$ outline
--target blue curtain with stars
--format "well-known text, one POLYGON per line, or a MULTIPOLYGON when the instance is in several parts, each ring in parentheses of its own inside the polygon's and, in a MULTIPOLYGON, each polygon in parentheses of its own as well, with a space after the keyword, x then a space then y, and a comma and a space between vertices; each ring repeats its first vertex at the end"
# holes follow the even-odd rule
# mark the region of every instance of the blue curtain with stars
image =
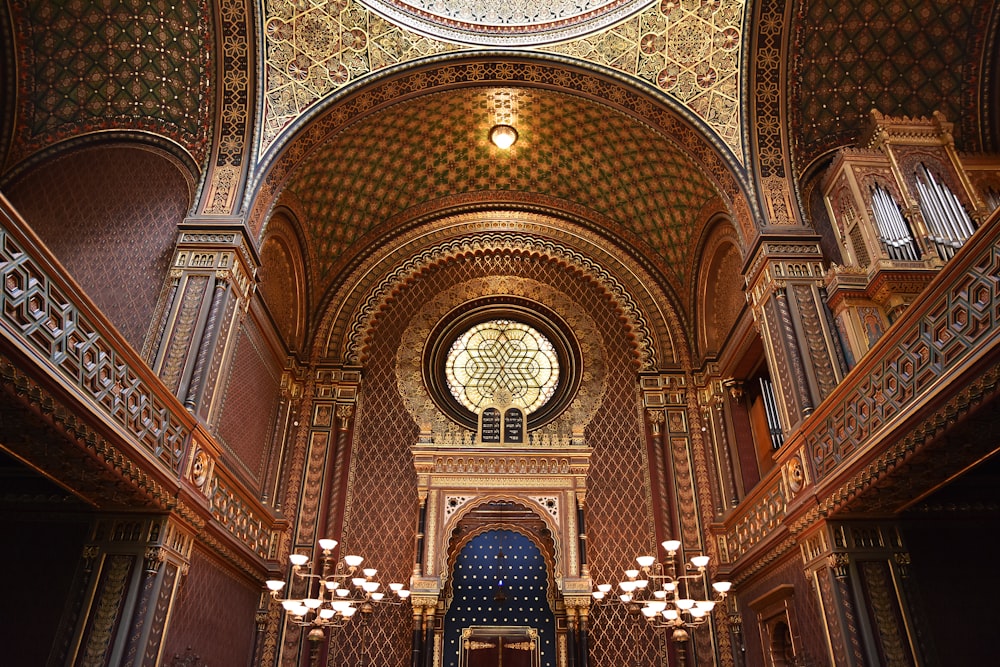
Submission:
POLYGON ((457 557, 453 577, 453 599, 445 620, 445 634, 444 667, 457 667, 462 630, 471 626, 528 626, 538 629, 542 667, 556 667, 556 661, 554 617, 546 596, 548 586, 546 564, 537 546, 525 536, 509 530, 493 530, 478 535, 467 543, 457 557))

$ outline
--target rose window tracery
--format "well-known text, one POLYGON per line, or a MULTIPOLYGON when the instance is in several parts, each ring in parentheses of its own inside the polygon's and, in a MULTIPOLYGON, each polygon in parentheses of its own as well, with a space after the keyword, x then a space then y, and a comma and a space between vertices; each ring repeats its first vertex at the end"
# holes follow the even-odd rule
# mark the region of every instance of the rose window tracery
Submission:
POLYGON ((504 319, 495 319, 475 325, 457 338, 448 351, 445 363, 445 372, 448 389, 457 401, 474 413, 484 406, 496 402, 515 405, 529 414, 543 406, 555 394, 559 381, 559 365, 558 356, 551 342, 535 328, 520 322, 504 319))

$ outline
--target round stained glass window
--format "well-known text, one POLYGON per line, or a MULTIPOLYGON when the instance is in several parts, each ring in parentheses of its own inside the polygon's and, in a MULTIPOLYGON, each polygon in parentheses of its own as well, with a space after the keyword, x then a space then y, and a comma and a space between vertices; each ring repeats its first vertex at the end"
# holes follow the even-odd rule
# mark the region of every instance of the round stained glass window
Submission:
POLYGON ((458 402, 474 413, 490 403, 509 404, 522 408, 528 415, 544 406, 554 394, 559 384, 559 364, 557 352, 551 342, 535 328, 523 323, 506 319, 494 319, 473 326, 458 337, 448 351, 445 362, 445 375, 449 391, 458 402))

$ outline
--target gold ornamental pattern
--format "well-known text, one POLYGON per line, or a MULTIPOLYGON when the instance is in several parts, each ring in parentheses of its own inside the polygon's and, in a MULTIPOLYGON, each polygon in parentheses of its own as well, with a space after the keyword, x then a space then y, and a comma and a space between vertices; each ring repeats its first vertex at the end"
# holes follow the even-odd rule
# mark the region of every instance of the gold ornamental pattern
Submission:
MULTIPOLYGON (((588 32, 559 42, 523 48, 575 58, 622 72, 675 99, 709 126, 740 162, 743 158, 740 140, 740 64, 745 0, 657 0, 609 25, 599 23, 588 32)), ((420 34, 410 28, 415 22, 403 15, 389 21, 356 0, 274 0, 266 4, 265 29, 265 109, 259 154, 264 155, 289 125, 328 96, 347 85, 376 72, 426 57, 469 49, 460 39, 430 37, 422 24, 420 34)), ((628 3, 607 3, 620 8, 628 3)))

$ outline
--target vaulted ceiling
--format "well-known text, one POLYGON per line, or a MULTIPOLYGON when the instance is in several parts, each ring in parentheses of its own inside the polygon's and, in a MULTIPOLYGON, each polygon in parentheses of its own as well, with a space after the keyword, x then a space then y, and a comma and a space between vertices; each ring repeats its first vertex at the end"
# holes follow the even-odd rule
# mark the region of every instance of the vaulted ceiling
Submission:
MULTIPOLYGON (((356 251, 412 210, 478 199, 569 208, 592 219, 662 272, 679 293, 689 293, 702 227, 715 211, 736 214, 738 182, 748 188, 765 157, 777 153, 800 175, 835 149, 861 137, 870 108, 889 114, 926 115, 938 110, 957 123, 957 143, 961 150, 997 150, 1000 143, 989 131, 1000 124, 1000 86, 996 86, 1000 33, 1000 2, 985 0, 621 0, 590 3, 585 13, 569 2, 511 7, 486 0, 328 0, 10 0, 0 16, 3 49, 0 184, 67 140, 139 139, 166 147, 206 184, 200 211, 236 218, 286 202, 299 216, 314 304, 356 251), (500 153, 486 142, 488 94, 503 77, 518 94, 520 140, 509 154, 500 153), (395 89, 386 80, 445 62, 457 55, 501 64, 467 69, 463 89, 440 80, 433 91, 395 89), (329 109, 350 108, 340 102, 376 88, 379 100, 362 115, 342 117, 320 142, 300 142, 329 109), (552 70, 526 86, 517 67, 497 73, 507 61, 529 56, 552 70), (679 120, 673 131, 627 111, 629 97, 679 120), (580 88, 580 69, 619 86, 611 92, 580 88), (271 186, 259 188, 282 163, 292 171, 271 186), (698 154, 689 135, 694 134, 711 155, 698 154)), ((742 217, 762 217, 751 202, 742 217)))
POLYGON ((938 110, 956 124, 956 144, 966 151, 983 149, 981 108, 988 100, 988 55, 996 46, 997 16, 993 1, 985 0, 808 0, 802 4, 794 19, 789 63, 791 100, 791 133, 796 143, 796 160, 803 170, 822 153, 854 142, 866 125, 868 112, 874 108, 887 115, 928 116, 938 110))
POLYGON ((608 236, 624 238, 639 248, 681 287, 690 275, 701 223, 726 207, 720 195, 690 157, 662 133, 624 113, 583 97, 535 88, 510 89, 516 105, 518 140, 509 151, 499 150, 487 140, 494 117, 489 110, 494 88, 466 88, 407 100, 344 126, 307 158, 291 178, 284 198, 300 215, 313 275, 320 293, 343 263, 373 240, 365 234, 392 234, 391 221, 412 208, 440 200, 445 207, 478 203, 539 205, 591 214, 608 225, 608 236))

